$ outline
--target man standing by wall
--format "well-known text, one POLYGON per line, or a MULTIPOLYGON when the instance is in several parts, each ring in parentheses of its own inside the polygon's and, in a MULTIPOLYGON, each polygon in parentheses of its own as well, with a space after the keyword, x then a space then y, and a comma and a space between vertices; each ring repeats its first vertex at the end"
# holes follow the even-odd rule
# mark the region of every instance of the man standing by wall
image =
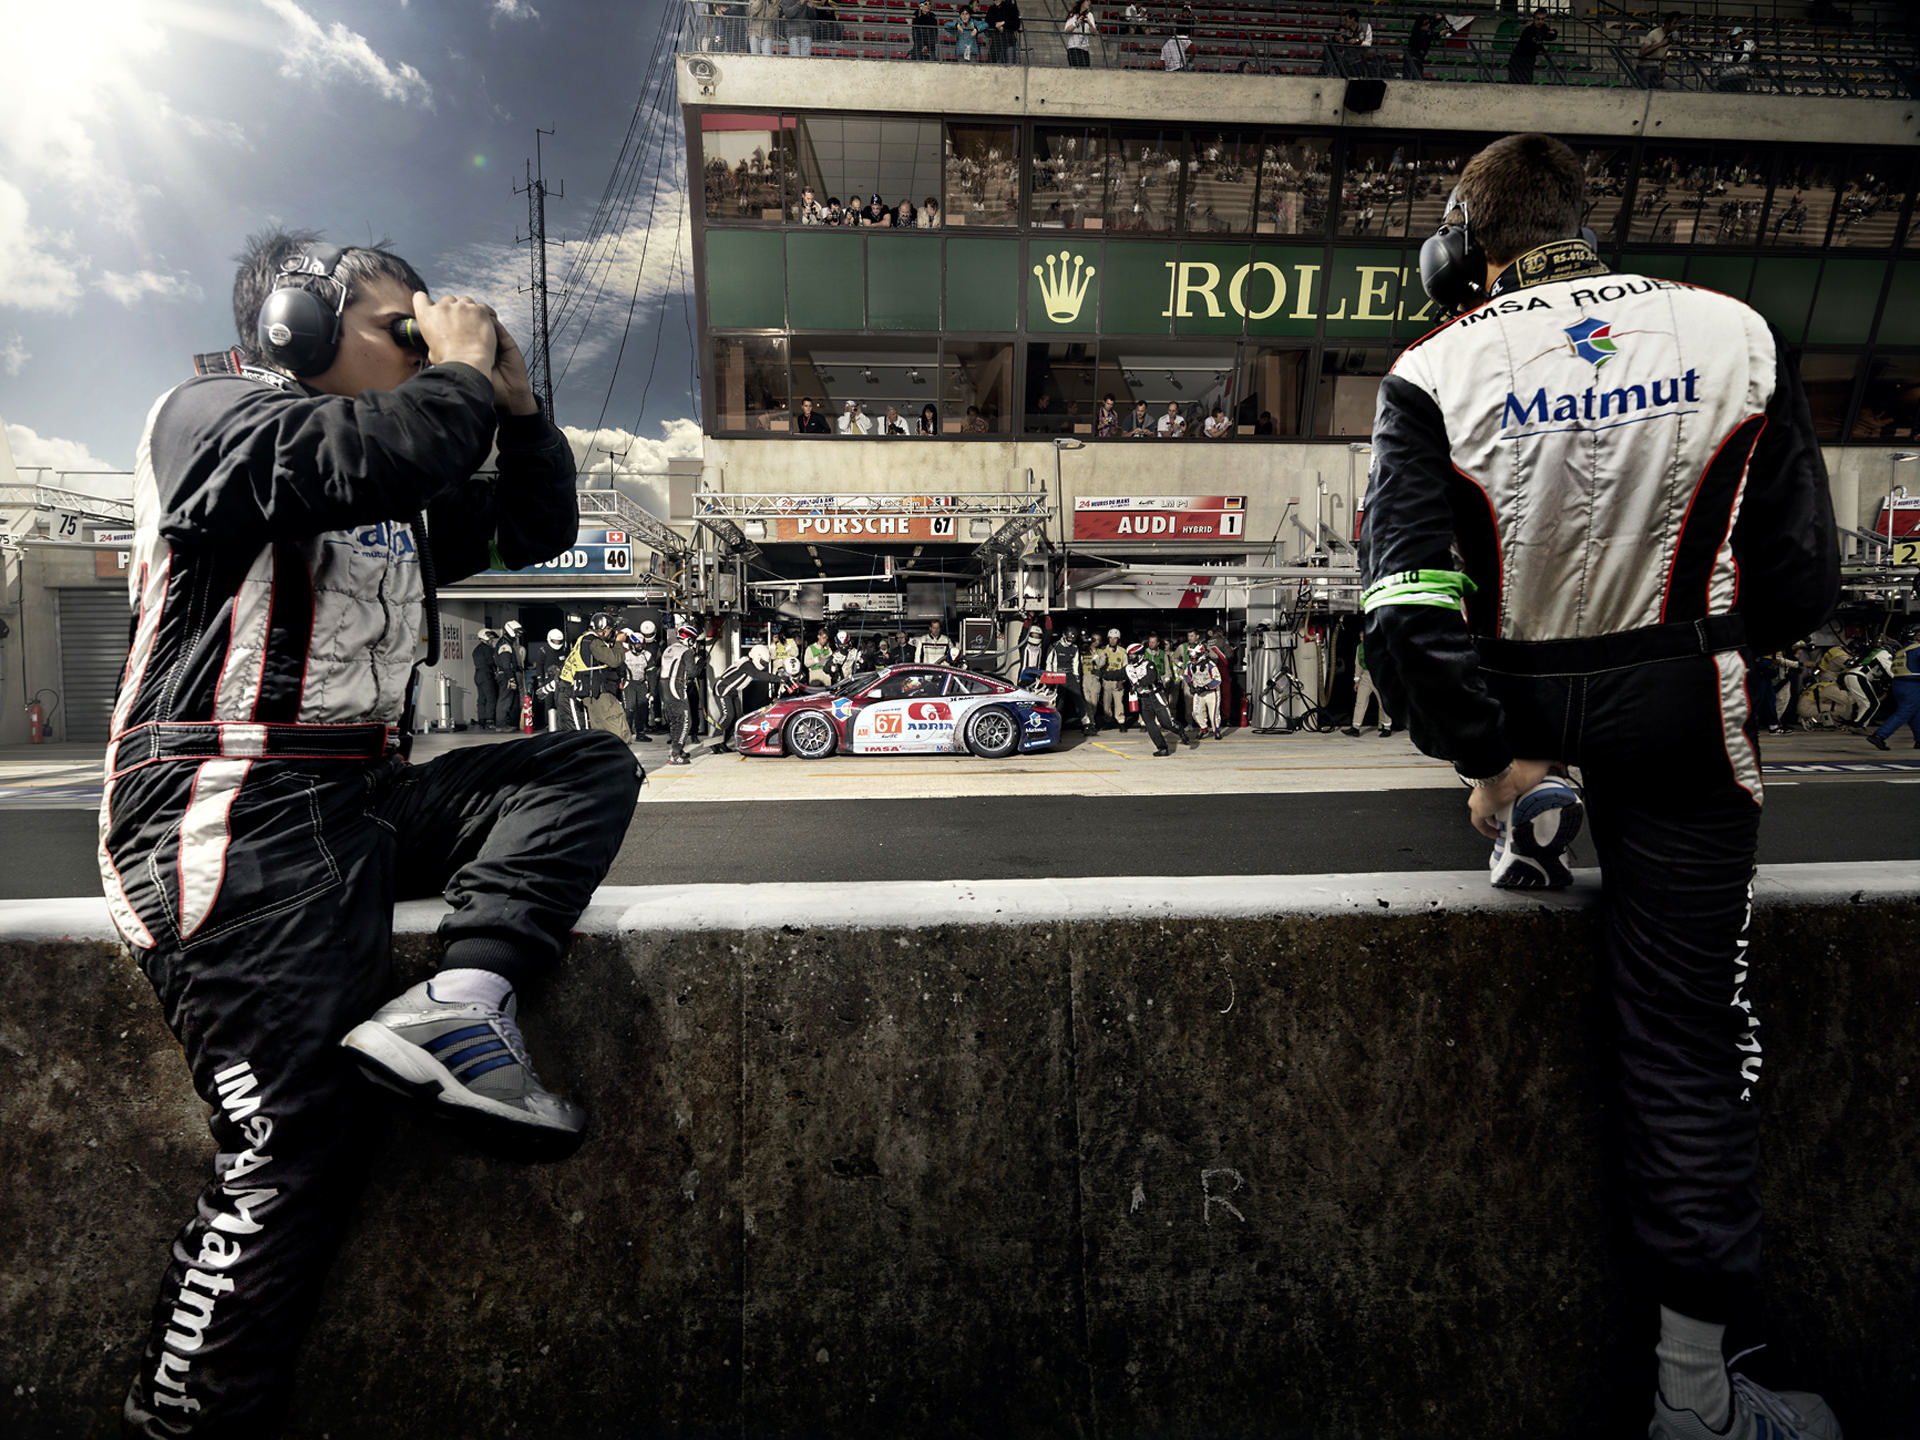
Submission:
POLYGON ((1887 741, 1904 725, 1908 726, 1914 741, 1914 748, 1920 749, 1920 625, 1908 625, 1900 644, 1894 648, 1890 663, 1892 706, 1888 717, 1868 738, 1875 747, 1883 751, 1888 749, 1887 741))
POLYGON ((1696 1440, 1732 1433, 1836 1438, 1839 1425, 1817 1396, 1774 1396, 1726 1369, 1724 1327, 1752 1304, 1760 1271, 1757 1103, 1762 1057, 1751 977, 1767 963, 1746 940, 1763 791, 1742 648, 1771 649, 1821 624, 1838 600, 1838 543, 1821 456, 1793 360, 1768 322, 1736 300, 1669 282, 1610 276, 1607 302, 1596 302, 1604 267, 1581 232, 1585 177, 1578 156, 1553 137, 1519 134, 1491 144, 1464 168, 1444 228, 1422 251, 1423 280, 1443 305, 1475 309, 1473 323, 1445 325, 1404 351, 1380 386, 1362 549, 1368 653, 1382 697, 1424 752, 1449 761, 1472 788, 1468 814, 1483 835, 1560 765, 1579 765, 1604 887, 1600 931, 1620 1022, 1618 1075, 1629 1222, 1661 1309, 1651 1440, 1696 1440), (1599 384, 1648 399, 1604 429, 1552 423, 1546 406, 1599 384))
POLYGON ((661 690, 670 748, 669 764, 678 766, 692 763, 685 752, 691 733, 691 705, 699 695, 698 679, 704 664, 704 650, 698 630, 692 625, 682 624, 663 654, 661 664, 661 690))
POLYGON ((476 632, 472 650, 472 661, 475 696, 472 724, 475 730, 492 730, 498 700, 497 647, 500 633, 490 628, 482 628, 476 632))
POLYGON ((516 732, 521 729, 522 706, 521 699, 524 692, 524 675, 527 659, 522 626, 519 621, 507 621, 503 628, 503 633, 495 649, 495 669, 497 681, 497 693, 494 721, 496 728, 516 732))
POLYGON ((935 618, 929 622, 927 633, 915 640, 913 651, 913 662, 922 664, 951 665, 954 659, 955 649, 951 638, 944 633, 941 619, 935 618))

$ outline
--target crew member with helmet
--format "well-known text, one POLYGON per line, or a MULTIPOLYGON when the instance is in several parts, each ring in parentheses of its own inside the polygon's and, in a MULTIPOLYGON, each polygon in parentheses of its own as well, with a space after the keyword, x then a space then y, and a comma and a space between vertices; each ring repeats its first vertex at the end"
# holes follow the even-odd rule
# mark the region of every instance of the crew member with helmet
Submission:
POLYGON ((632 737, 619 696, 620 684, 626 672, 621 648, 616 639, 611 615, 599 611, 591 617, 590 628, 575 641, 562 668, 562 678, 571 688, 572 728, 604 730, 631 744, 632 737))
POLYGON ((1867 737, 1880 751, 1889 749, 1887 742, 1904 724, 1912 731, 1915 749, 1920 749, 1920 624, 1908 624, 1899 644, 1890 657, 1892 708, 1888 718, 1867 737))
POLYGON ((1175 753, 1171 738, 1181 733, 1163 693, 1164 682, 1145 645, 1137 642, 1126 647, 1123 674, 1130 706, 1139 716, 1155 746, 1154 756, 1165 757, 1175 753))
POLYGON ((1186 647, 1187 654, 1182 679, 1191 700, 1192 720, 1202 734, 1218 739, 1223 737, 1220 710, 1222 679, 1219 668, 1210 650, 1203 644, 1192 644, 1186 647))
POLYGON ((568 649, 564 632, 556 627, 547 632, 544 643, 530 659, 530 667, 533 672, 533 691, 545 713, 536 717, 536 729, 575 729, 567 716, 572 687, 561 682, 560 673, 566 661, 568 649))
POLYGON ((806 693, 809 688, 805 670, 799 657, 788 657, 776 674, 773 698, 779 700, 806 693))
POLYGON ((1018 653, 1018 683, 1024 688, 1036 683, 1043 670, 1046 647, 1046 633, 1040 624, 1030 624, 1022 633, 1018 653))
POLYGON ((498 631, 483 626, 476 634, 471 656, 475 695, 473 727, 481 731, 492 731, 498 698, 497 647, 500 636, 498 631))
POLYGON ((1066 627, 1062 632, 1051 653, 1050 670, 1063 676, 1059 688, 1075 700, 1078 719, 1085 735, 1090 736, 1095 733, 1095 720, 1087 697, 1081 685, 1082 646, 1080 633, 1076 627, 1066 627))
POLYGON ((771 687, 774 681, 771 650, 764 643, 750 646, 746 655, 716 677, 713 688, 721 702, 722 710, 718 725, 718 737, 710 748, 710 753, 722 753, 731 749, 735 725, 749 707, 750 692, 756 687, 771 687))
POLYGON ((505 622, 502 635, 495 648, 495 671, 497 679, 496 705, 493 718, 496 728, 518 732, 522 725, 522 704, 526 651, 523 640, 524 628, 518 620, 505 622))
POLYGON ((954 665, 957 652, 952 638, 944 633, 942 620, 936 617, 929 621, 927 632, 914 640, 913 659, 915 663, 937 665, 954 665))
POLYGON ((138 445, 128 592, 134 632, 112 720, 100 814, 100 874, 109 915, 155 993, 210 1117, 212 1171, 173 1239, 119 1430, 141 1438, 282 1434, 300 1347, 379 1145, 376 1097, 355 1066, 526 1158, 561 1159, 581 1143, 585 1113, 539 1083, 517 1023, 519 988, 554 966, 630 824, 641 777, 629 751, 601 735, 555 735, 448 750, 416 765, 408 753, 420 666, 440 662, 437 587, 498 566, 523 569, 562 554, 578 531, 574 455, 532 391, 520 352, 489 306, 467 297, 430 298, 416 270, 383 248, 324 246, 311 231, 250 236, 232 286, 243 368, 209 370, 172 389, 151 407, 138 445), (435 974, 392 999, 392 924, 397 900, 445 896, 435 974), (493 454, 498 479, 477 474, 493 454))
POLYGON ((784 671, 787 660, 792 659, 798 661, 800 654, 799 642, 780 625, 773 628, 770 649, 774 672, 778 674, 784 671))
POLYGON ((1096 668, 1097 693, 1096 712, 1108 720, 1113 728, 1124 732, 1131 727, 1131 711, 1125 678, 1128 650, 1121 643, 1121 632, 1117 627, 1107 630, 1105 646, 1095 647, 1092 653, 1096 668))
POLYGON ((868 668, 862 650, 846 629, 836 631, 831 663, 836 683, 841 683, 868 668))
POLYGON ((1733 298, 1658 278, 1608 274, 1581 222, 1588 192, 1581 158, 1558 138, 1529 133, 1496 140, 1469 160, 1420 259, 1427 293, 1469 317, 1434 330, 1401 353, 1380 385, 1361 549, 1368 657, 1381 698, 1422 751, 1451 763, 1470 788, 1469 819, 1499 850, 1557 866, 1578 796, 1554 770, 1580 766, 1603 885, 1598 928, 1615 1009, 1627 1218, 1661 1315, 1649 1440, 1767 1435, 1833 1440, 1840 1427, 1818 1396, 1773 1394, 1729 1370, 1722 1350, 1727 1322, 1752 1312, 1760 1274, 1758 1103, 1764 1056, 1750 990, 1749 922, 1763 787, 1742 649, 1771 649, 1822 624, 1839 600, 1838 543, 1821 452, 1792 354, 1768 321, 1733 298), (1633 410, 1582 424, 1581 396, 1609 389, 1633 410))
POLYGON ((699 630, 692 625, 682 623, 662 656, 661 671, 662 703, 670 746, 669 765, 684 765, 692 763, 685 752, 691 733, 691 705, 699 695, 699 679, 705 664, 705 649, 699 630))
POLYGON ((622 663, 626 674, 620 695, 630 731, 635 742, 651 743, 651 689, 656 679, 656 649, 652 643, 657 635, 657 625, 651 620, 644 620, 638 630, 624 631, 622 663))

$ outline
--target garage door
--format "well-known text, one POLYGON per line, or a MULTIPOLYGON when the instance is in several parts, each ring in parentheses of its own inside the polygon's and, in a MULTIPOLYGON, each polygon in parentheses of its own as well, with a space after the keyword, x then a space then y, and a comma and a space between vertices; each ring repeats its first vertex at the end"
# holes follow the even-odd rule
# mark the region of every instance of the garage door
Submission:
POLYGON ((109 735, 112 707, 129 648, 129 610, 125 587, 67 588, 56 590, 62 683, 59 735, 69 741, 105 741, 109 735))

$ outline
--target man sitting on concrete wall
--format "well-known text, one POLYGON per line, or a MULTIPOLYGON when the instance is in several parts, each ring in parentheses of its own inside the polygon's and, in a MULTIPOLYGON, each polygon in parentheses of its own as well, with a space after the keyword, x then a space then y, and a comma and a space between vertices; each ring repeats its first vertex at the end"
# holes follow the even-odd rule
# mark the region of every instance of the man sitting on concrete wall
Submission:
POLYGON ((123 1421, 141 1437, 278 1435, 293 1367, 334 1249, 351 1218, 378 1120, 353 1064, 515 1153, 554 1159, 578 1146, 585 1116, 539 1084, 516 1024, 516 986, 556 960, 630 823, 640 778, 627 747, 601 732, 572 732, 454 750, 416 767, 405 759, 415 636, 436 633, 434 581, 541 562, 570 547, 578 527, 571 449, 535 401, 518 348, 487 306, 467 298, 430 299, 413 268, 384 249, 327 247, 298 232, 256 236, 241 259, 233 301, 247 372, 190 379, 154 404, 138 449, 131 595, 137 628, 113 723, 100 823, 100 861, 107 904, 182 1045, 218 1147, 213 1176, 174 1242, 123 1421), (443 969, 387 1004, 394 901, 445 894, 443 969), (497 480, 475 477, 498 439, 497 480))
POLYGON ((1423 751, 1451 762, 1471 787, 1470 819, 1494 839, 1496 818, 1560 767, 1580 766, 1604 885, 1602 933, 1619 1019, 1621 1109, 1629 1218, 1662 1310, 1652 1440, 1722 1436, 1838 1437, 1838 1424, 1818 1396, 1773 1396, 1725 1367, 1724 1327, 1751 1304, 1760 1264, 1757 1101, 1762 1049, 1749 989, 1748 927, 1762 788, 1743 648, 1772 649, 1821 624, 1838 600, 1838 549, 1825 472, 1796 368, 1777 332, 1739 301, 1667 281, 1606 272, 1581 227, 1585 181, 1579 158, 1556 138, 1522 134, 1497 141, 1470 160, 1420 266, 1430 294, 1464 316, 1406 349, 1381 384, 1363 541, 1367 652, 1382 699, 1423 751), (1585 410, 1594 394, 1619 402, 1610 424, 1585 410))

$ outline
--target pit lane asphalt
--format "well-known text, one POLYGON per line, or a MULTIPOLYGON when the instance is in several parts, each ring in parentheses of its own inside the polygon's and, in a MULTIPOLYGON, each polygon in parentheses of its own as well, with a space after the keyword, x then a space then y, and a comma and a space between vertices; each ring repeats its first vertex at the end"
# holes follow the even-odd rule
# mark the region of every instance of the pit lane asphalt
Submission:
MULTIPOLYGON (((958 757, 841 758, 820 763, 704 755, 690 768, 657 769, 665 747, 637 747, 650 772, 640 806, 606 882, 627 885, 776 881, 847 884, 870 880, 1335 873, 1472 869, 1485 863, 1486 847, 1467 827, 1459 784, 1400 739, 1350 741, 1338 736, 1261 737, 1243 734, 1159 761, 1133 736, 1112 737, 999 764, 958 757)), ((1850 737, 1793 736, 1767 743, 1768 794, 1760 847, 1761 864, 1920 860, 1920 756, 1910 749, 1882 756, 1850 737)), ((0 759, 0 899, 98 895, 95 861, 98 750, 61 746, 24 759, 16 748, 0 759)), ((423 747, 417 758, 476 738, 449 737, 423 747)), ((1592 863, 1583 840, 1574 863, 1592 863)))

